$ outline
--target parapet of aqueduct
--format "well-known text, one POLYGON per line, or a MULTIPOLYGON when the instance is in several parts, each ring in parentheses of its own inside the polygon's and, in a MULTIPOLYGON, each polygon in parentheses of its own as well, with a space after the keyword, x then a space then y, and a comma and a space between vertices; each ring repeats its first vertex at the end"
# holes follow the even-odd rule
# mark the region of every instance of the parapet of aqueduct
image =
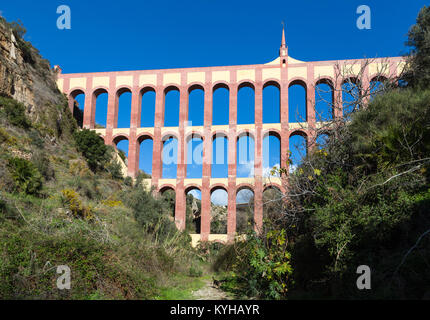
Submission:
MULTIPOLYGON (((146 139, 153 140, 152 173, 151 185, 158 191, 173 189, 176 194, 175 220, 178 228, 185 229, 186 205, 186 194, 192 187, 201 190, 201 231, 199 235, 194 235, 193 242, 210 240, 226 241, 234 238, 236 231, 236 195, 240 189, 245 187, 254 191, 254 219, 256 228, 261 227, 263 220, 262 194, 266 187, 273 186, 283 189, 279 178, 271 178, 269 182, 263 177, 262 158, 262 142, 264 137, 271 134, 276 135, 280 141, 281 155, 287 155, 289 148, 289 137, 298 134, 306 138, 308 143, 314 139, 312 127, 318 126, 313 103, 306 104, 306 122, 298 123, 290 123, 288 117, 288 88, 296 83, 305 87, 306 101, 315 101, 315 85, 321 82, 328 83, 336 91, 340 90, 343 80, 335 77, 335 65, 352 66, 352 70, 359 69, 364 60, 345 60, 304 62, 289 57, 283 30, 279 57, 269 63, 252 65, 227 66, 154 70, 61 74, 61 68, 57 80, 58 88, 69 97, 69 105, 72 111, 76 94, 85 93, 85 102, 83 128, 95 128, 95 109, 97 96, 102 93, 108 93, 106 129, 94 129, 104 138, 105 144, 114 144, 123 139, 129 140, 128 163, 128 175, 135 176, 139 168, 139 144, 146 139), (211 192, 221 188, 228 192, 228 202, 227 235, 216 235, 210 233, 211 207, 211 192), (254 176, 250 178, 236 178, 236 140, 243 135, 251 135, 255 141, 254 158, 254 176), (211 178, 211 165, 212 141, 215 134, 223 134, 228 140, 228 178, 211 178), (186 179, 186 140, 192 136, 199 136, 203 141, 203 154, 202 177, 198 179, 186 179), (237 123, 237 91, 246 85, 254 90, 255 100, 255 123, 243 125, 237 123), (178 158, 176 179, 162 179, 162 151, 164 139, 171 136, 178 138, 178 158), (274 85, 279 88, 280 100, 280 123, 263 123, 263 89, 269 85, 274 85), (229 125, 212 125, 212 114, 217 111, 212 108, 213 93, 219 86, 229 89, 229 125), (193 88, 204 89, 204 125, 188 127, 188 95, 193 88), (165 96, 170 89, 179 90, 179 127, 164 127, 164 106, 165 96), (142 96, 147 90, 156 91, 154 128, 140 127, 142 96), (130 128, 117 128, 119 95, 125 92, 132 92, 130 128)), ((365 69, 369 79, 379 74, 380 65, 388 62, 389 66, 386 71, 390 76, 399 74, 404 65, 404 60, 400 56, 382 59, 374 59, 365 69)), ((335 106, 342 106, 341 97, 336 97, 335 106)), ((336 107, 334 117, 342 116, 342 111, 336 107)), ((370 83, 361 83, 364 87, 370 83)))

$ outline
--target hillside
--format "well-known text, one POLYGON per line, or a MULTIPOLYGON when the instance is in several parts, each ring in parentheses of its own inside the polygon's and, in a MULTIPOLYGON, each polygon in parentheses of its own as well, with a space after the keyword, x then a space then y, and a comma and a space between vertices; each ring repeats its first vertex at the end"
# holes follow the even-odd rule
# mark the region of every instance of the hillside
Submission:
POLYGON ((143 186, 140 177, 135 181, 122 176, 115 149, 106 147, 93 132, 79 130, 68 108, 66 99, 58 90, 55 83, 55 73, 34 47, 22 38, 26 30, 16 24, 9 24, 1 18, 0 26, 0 299, 160 299, 190 297, 190 291, 204 285, 201 279, 205 266, 198 251, 191 248, 189 236, 176 230, 171 218, 172 212, 162 199, 154 198, 143 186), (59 290, 56 285, 58 265, 67 265, 71 270, 71 290, 59 290))

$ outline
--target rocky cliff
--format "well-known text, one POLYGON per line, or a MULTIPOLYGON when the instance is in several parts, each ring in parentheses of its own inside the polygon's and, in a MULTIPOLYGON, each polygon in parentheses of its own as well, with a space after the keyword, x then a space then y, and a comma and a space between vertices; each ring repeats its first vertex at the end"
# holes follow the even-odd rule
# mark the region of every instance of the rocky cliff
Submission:
POLYGON ((10 97, 22 103, 26 106, 28 115, 35 121, 44 113, 43 107, 49 104, 57 105, 65 103, 64 97, 58 89, 55 80, 55 72, 50 66, 49 62, 41 57, 38 51, 28 42, 23 39, 26 30, 20 24, 7 22, 0 16, 0 96, 10 97))

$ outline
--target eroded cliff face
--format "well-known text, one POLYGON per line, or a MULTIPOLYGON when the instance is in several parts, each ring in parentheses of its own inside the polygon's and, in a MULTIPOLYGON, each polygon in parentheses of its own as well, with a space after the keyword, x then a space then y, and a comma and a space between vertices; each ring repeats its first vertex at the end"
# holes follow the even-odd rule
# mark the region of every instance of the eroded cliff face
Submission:
POLYGON ((58 89, 55 81, 56 77, 55 73, 50 67, 49 62, 41 57, 38 51, 28 42, 24 40, 13 31, 13 26, 0 17, 0 95, 10 97, 22 103, 26 106, 28 115, 36 122, 42 113, 43 115, 43 109, 46 104, 54 104, 56 105, 64 103, 64 97, 58 89))

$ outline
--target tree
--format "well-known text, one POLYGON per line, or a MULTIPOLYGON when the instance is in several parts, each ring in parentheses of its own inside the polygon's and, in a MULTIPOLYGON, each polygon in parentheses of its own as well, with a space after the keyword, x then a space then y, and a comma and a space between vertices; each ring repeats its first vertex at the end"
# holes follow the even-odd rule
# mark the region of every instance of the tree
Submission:
POLYGON ((409 29, 408 38, 406 44, 412 48, 408 60, 409 66, 404 75, 404 79, 410 86, 421 86, 428 87, 430 84, 430 7, 423 6, 419 13, 416 21, 417 23, 409 29))
POLYGON ((91 170, 95 172, 99 169, 103 168, 105 163, 110 160, 108 157, 107 147, 101 137, 94 131, 88 129, 84 129, 74 133, 74 138, 78 151, 82 153, 86 160, 91 170))

